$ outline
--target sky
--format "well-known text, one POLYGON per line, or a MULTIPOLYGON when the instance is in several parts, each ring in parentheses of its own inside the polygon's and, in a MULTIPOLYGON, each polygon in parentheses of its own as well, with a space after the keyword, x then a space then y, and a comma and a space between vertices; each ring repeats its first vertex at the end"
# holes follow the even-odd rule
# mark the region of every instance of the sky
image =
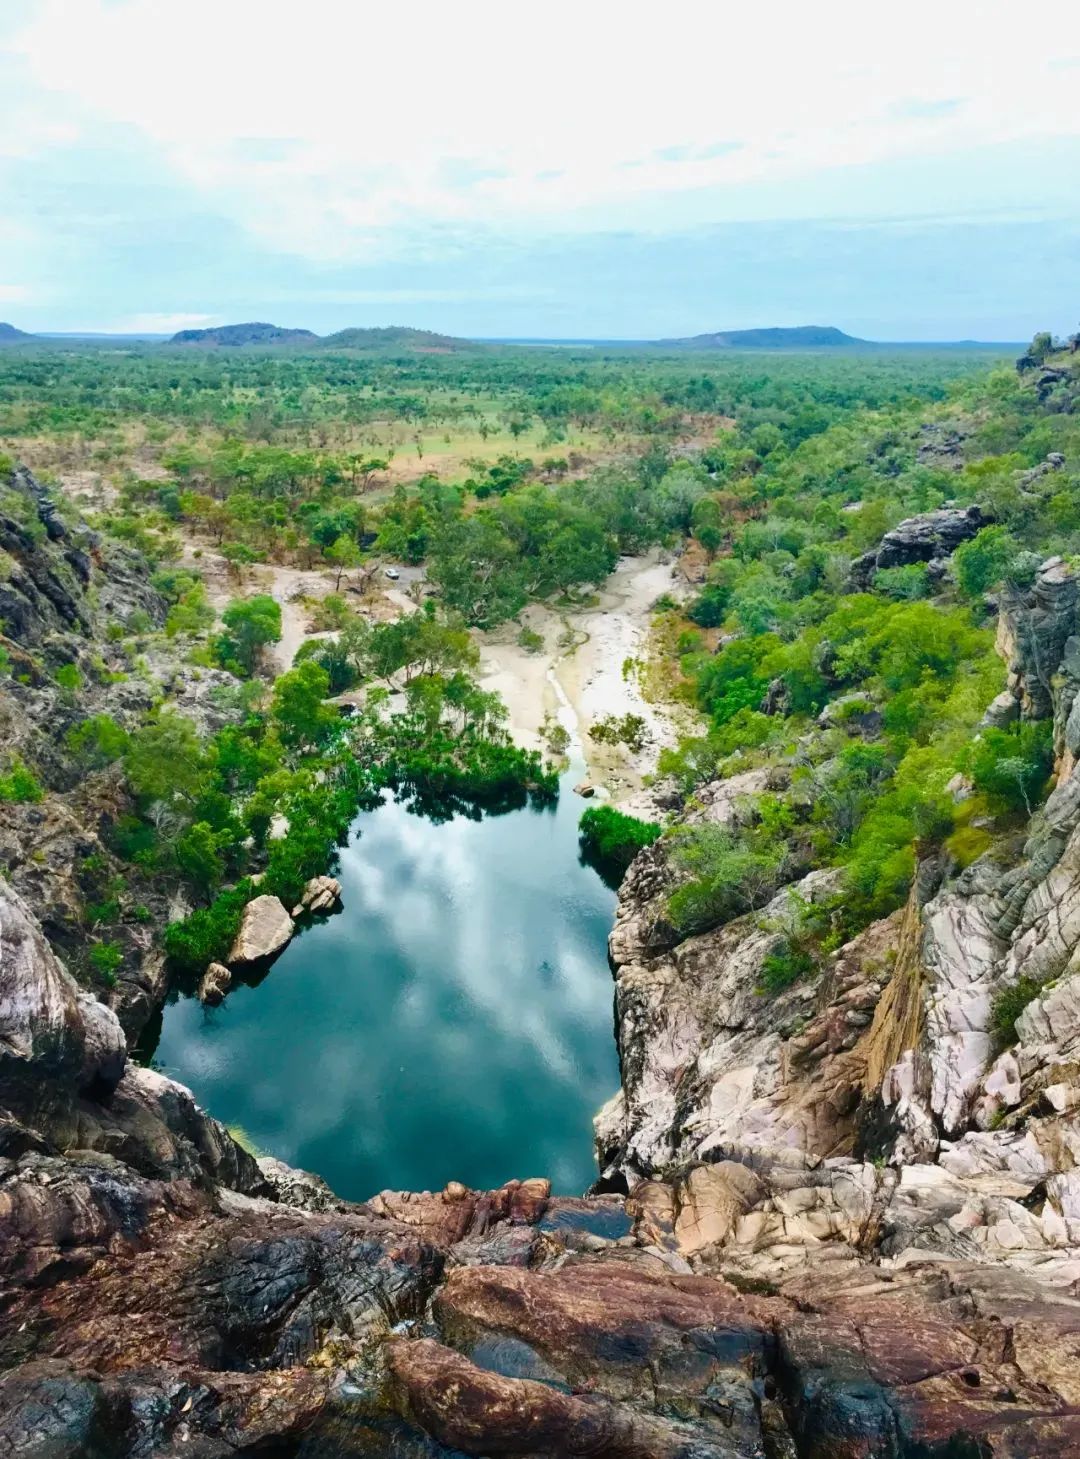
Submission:
POLYGON ((337 0, 0 0, 0 317, 28 330, 158 331, 255 318, 327 332, 350 325, 406 324, 475 336, 651 338, 761 325, 830 324, 872 339, 1026 339, 1038 328, 1074 330, 1080 317, 1080 3, 1048 0, 1027 12, 1010 0, 911 0, 891 8, 858 0, 776 0, 756 7, 719 0, 552 0, 533 8, 491 0, 399 0, 392 6, 337 0))

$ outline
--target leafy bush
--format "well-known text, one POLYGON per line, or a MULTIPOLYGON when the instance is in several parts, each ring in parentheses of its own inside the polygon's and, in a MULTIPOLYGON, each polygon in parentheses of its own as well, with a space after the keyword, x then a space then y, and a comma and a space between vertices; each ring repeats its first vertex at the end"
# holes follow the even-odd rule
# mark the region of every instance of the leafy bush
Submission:
POLYGON ((697 696, 702 708, 711 715, 717 728, 724 725, 741 710, 759 710, 771 677, 762 667, 763 662, 773 649, 779 647, 779 642, 771 633, 755 638, 738 639, 724 647, 721 651, 704 663, 697 679, 697 696))
POLYGON ((673 863, 690 878, 672 893, 668 902, 668 911, 674 925, 685 934, 702 931, 762 905, 776 890, 786 857, 784 846, 775 845, 757 849, 744 838, 724 827, 712 824, 681 829, 673 839, 673 863))
POLYGON ((648 739, 648 730, 644 717, 628 712, 622 716, 608 715, 597 721, 589 731, 590 737, 598 743, 615 744, 622 744, 635 753, 641 750, 648 739))
POLYGON ((960 589, 968 598, 978 598, 1003 581, 1018 586, 1026 586, 1032 579, 1039 559, 1023 549, 1005 527, 996 525, 983 528, 973 538, 959 546, 953 556, 953 569, 960 589))
POLYGON ((699 627, 708 629, 718 627, 723 623, 728 613, 732 597, 732 589, 727 583, 714 582, 705 585, 686 610, 686 616, 699 627))
POLYGON ((250 881, 245 881, 219 894, 207 908, 194 911, 189 916, 166 926, 163 940, 166 953, 178 970, 190 974, 201 973, 210 962, 226 959, 239 928, 244 906, 256 892, 250 881))
POLYGON ((991 1025, 998 1040, 1005 1045, 1015 1042, 1017 1037, 1016 1021, 1026 1008, 1042 992, 1042 984, 1027 976, 1021 976, 1016 983, 999 991, 993 1000, 991 1014, 991 1025))
POLYGON ((1048 721, 1019 723, 1011 730, 990 728, 983 731, 970 751, 968 759, 970 777, 976 789, 984 793, 992 809, 1004 813, 1022 811, 1030 815, 1044 788, 1053 766, 1052 726, 1048 721))
POLYGON ((224 873, 224 864, 221 853, 223 837, 205 821, 197 821, 176 839, 174 850, 177 865, 182 875, 203 895, 208 895, 210 891, 221 883, 224 873))
POLYGON ((946 838, 944 844, 946 849, 954 858, 961 869, 965 868, 979 858, 993 843, 993 836, 985 828, 969 826, 960 826, 946 838))
POLYGON ((109 987, 115 986, 117 980, 116 975, 123 961, 123 949, 117 942, 100 942, 91 947, 88 955, 89 963, 102 982, 109 987))
POLYGON ((115 898, 111 897, 106 900, 94 903, 87 903, 85 910, 86 921, 91 927, 117 920, 120 914, 120 902, 115 898))
POLYGON ((78 667, 71 662, 60 667, 56 672, 54 677, 57 684, 67 692, 74 693, 82 687, 83 679, 78 667))
POLYGON ((657 823, 645 821, 619 811, 608 804, 587 808, 580 817, 579 832, 582 858, 602 871, 617 872, 619 880, 639 851, 652 844, 661 835, 661 828, 657 823))
POLYGON ((120 818, 113 829, 111 837, 111 845, 116 855, 124 860, 141 864, 150 864, 154 860, 157 842, 157 836, 153 827, 135 816, 125 816, 120 818))
POLYGON ((816 965, 812 956, 807 950, 785 943, 781 948, 770 954, 763 960, 759 976, 759 992, 773 996, 785 990, 813 972, 816 965))
POLYGON ((912 563, 897 567, 878 570, 874 576, 874 588, 889 597, 899 601, 923 599, 929 595, 929 580, 925 564, 919 563, 912 563))
POLYGON ((68 747, 81 764, 87 768, 97 768, 114 762, 123 757, 128 748, 129 738, 125 730, 108 714, 100 714, 90 717, 69 731, 67 737, 68 747))
POLYGON ((0 775, 0 802, 19 803, 39 802, 43 797, 44 792, 40 784, 32 772, 19 758, 15 757, 8 772, 0 775))
POLYGON ((222 619, 225 631, 214 640, 213 650, 216 660, 222 666, 241 675, 251 675, 259 663, 265 647, 280 640, 282 630, 281 607, 271 595, 259 594, 249 598, 233 600, 223 612, 222 619))

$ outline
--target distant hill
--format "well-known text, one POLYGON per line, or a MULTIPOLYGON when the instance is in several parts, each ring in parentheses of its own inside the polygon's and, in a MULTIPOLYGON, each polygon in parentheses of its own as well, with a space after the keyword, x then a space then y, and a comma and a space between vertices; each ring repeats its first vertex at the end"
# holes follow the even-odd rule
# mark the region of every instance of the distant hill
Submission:
POLYGON ((347 328, 319 340, 320 348, 376 352, 385 352, 400 349, 416 352, 444 353, 477 347, 475 342, 420 329, 401 326, 372 328, 347 328))
POLYGON ((849 335, 834 327, 809 325, 788 328, 778 327, 725 331, 665 341, 661 343, 691 348, 710 349, 748 348, 753 349, 797 349, 864 345, 870 342, 849 335))
POLYGON ((14 343, 35 339, 33 335, 18 329, 9 323, 0 322, 0 344, 14 343))
POLYGON ((289 329, 264 322, 248 322, 239 324, 197 329, 182 330, 172 336, 168 343, 176 345, 196 344, 214 346, 239 347, 251 345, 263 345, 300 344, 317 341, 318 336, 306 329, 289 329))
POLYGON ((181 330, 168 340, 169 345, 196 345, 205 347, 284 346, 383 353, 396 351, 442 353, 479 348, 474 342, 448 336, 431 331, 401 326, 344 329, 327 336, 320 336, 307 329, 288 329, 268 323, 252 322, 240 324, 181 330))

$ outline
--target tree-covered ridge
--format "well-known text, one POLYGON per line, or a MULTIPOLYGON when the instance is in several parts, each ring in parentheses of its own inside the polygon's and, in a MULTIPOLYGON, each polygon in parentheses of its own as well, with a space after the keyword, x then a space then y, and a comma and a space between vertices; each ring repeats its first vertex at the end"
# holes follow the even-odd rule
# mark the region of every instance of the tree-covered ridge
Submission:
POLYGON ((250 322, 231 325, 184 329, 173 335, 169 343, 173 345, 191 345, 237 347, 256 345, 301 344, 315 341, 317 337, 313 332, 305 329, 286 328, 263 322, 250 322))
POLYGON ((709 731, 663 756, 662 766, 692 799, 697 787, 752 767, 769 767, 771 791, 748 805, 737 827, 700 826, 680 832, 673 853, 683 881, 671 900, 671 916, 688 930, 714 924, 769 899, 778 886, 822 865, 842 869, 842 887, 826 917, 819 906, 806 914, 815 945, 829 945, 904 901, 918 860, 935 852, 961 868, 1026 821, 1047 788, 1054 761, 1051 724, 1037 707, 1024 715, 986 713, 1004 685, 1005 670, 993 644, 1000 610, 1022 611, 1043 560, 1080 553, 1080 373, 1071 354, 1048 355, 1055 379, 1004 369, 953 390, 946 405, 914 403, 858 413, 791 447, 779 431, 736 432, 707 458, 721 486, 695 504, 693 530, 709 562, 681 641, 684 682, 709 720, 709 731))

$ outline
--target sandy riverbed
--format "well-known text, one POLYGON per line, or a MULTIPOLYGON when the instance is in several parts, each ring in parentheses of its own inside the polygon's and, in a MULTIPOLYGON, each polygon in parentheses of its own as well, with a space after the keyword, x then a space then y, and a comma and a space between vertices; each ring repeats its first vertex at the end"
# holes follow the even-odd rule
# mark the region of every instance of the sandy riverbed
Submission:
POLYGON ((530 748, 545 748, 544 718, 557 716, 560 708, 560 688, 574 715, 591 780, 618 804, 639 804, 643 778, 654 773, 661 748, 673 745, 685 727, 686 711, 647 700, 634 665, 648 658, 652 605, 664 593, 680 596, 686 585, 674 577, 672 565, 656 554, 622 560, 604 586, 595 606, 562 615, 542 605, 529 606, 521 620, 544 638, 543 651, 531 653, 517 643, 518 624, 479 637, 483 686, 501 695, 509 711, 509 727, 516 741, 530 748), (640 715, 647 727, 647 741, 639 752, 595 742, 588 735, 591 727, 606 716, 640 715))

